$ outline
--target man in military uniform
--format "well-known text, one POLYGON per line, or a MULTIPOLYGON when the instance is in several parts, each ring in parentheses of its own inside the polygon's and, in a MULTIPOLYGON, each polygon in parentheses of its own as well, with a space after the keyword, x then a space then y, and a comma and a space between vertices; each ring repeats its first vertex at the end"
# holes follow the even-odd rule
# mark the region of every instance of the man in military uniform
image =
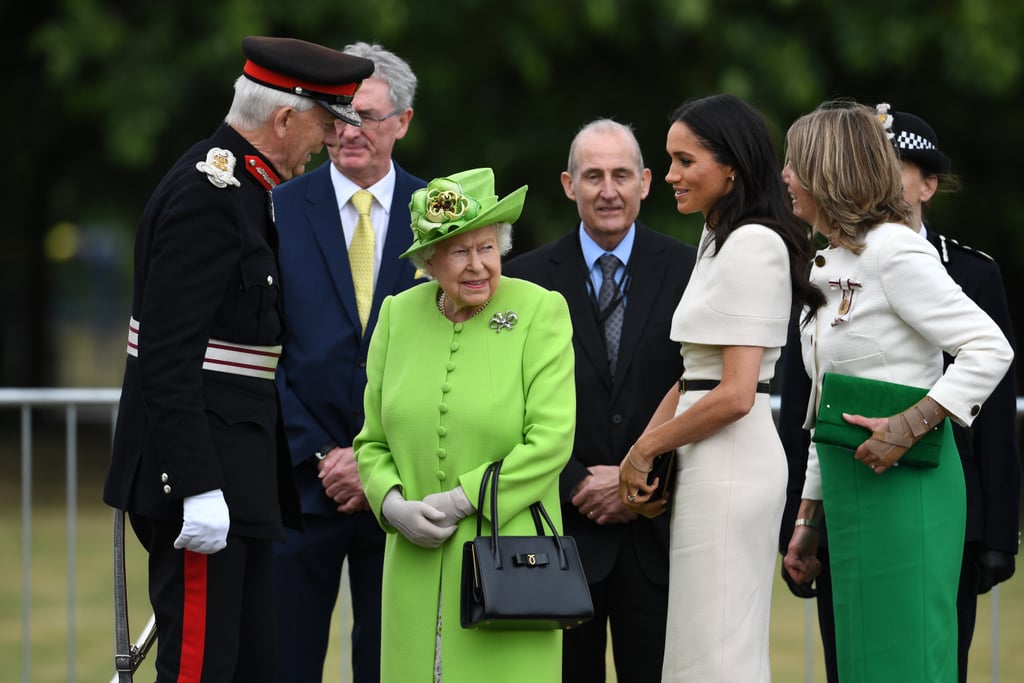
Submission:
POLYGON ((300 40, 250 36, 241 43, 246 60, 227 118, 209 139, 197 143, 177 161, 152 194, 137 228, 132 306, 125 373, 111 462, 104 490, 105 502, 128 513, 137 536, 149 553, 149 591, 158 629, 157 681, 272 681, 276 665, 272 587, 272 541, 283 537, 284 526, 299 525, 298 503, 273 379, 286 327, 281 309, 277 260, 278 245, 270 189, 302 172, 307 162, 335 132, 335 118, 360 125, 350 101, 361 81, 373 72, 372 62, 300 40))
MULTIPOLYGON (((958 652, 959 681, 966 682, 968 655, 976 619, 977 597, 1013 575, 1018 544, 1021 472, 1016 437, 1015 365, 1011 365, 969 430, 953 422, 953 432, 964 470, 967 496, 967 520, 965 544, 957 602, 959 639, 958 652)), ((932 243, 948 273, 997 324, 1013 345, 1013 330, 1000 270, 993 258, 946 237, 925 224, 925 214, 935 192, 957 187, 948 157, 940 151, 934 129, 921 118, 906 112, 889 112, 889 104, 879 105, 879 115, 902 162, 904 195, 913 210, 914 228, 932 243)), ((779 430, 790 464, 787 507, 781 527, 780 553, 786 552, 802 490, 810 434, 802 428, 811 383, 802 367, 795 325, 791 327, 784 363, 779 430)), ((828 682, 838 681, 829 556, 823 528, 818 557, 822 567, 813 587, 794 584, 783 567, 782 576, 797 597, 816 597, 828 682)))

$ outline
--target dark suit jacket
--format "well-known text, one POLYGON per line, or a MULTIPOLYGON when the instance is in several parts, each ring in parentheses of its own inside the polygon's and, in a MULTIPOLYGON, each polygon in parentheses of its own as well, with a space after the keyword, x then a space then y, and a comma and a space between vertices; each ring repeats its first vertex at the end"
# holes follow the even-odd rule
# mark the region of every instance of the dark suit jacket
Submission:
POLYGON ((273 168, 251 145, 228 125, 221 125, 210 139, 197 143, 176 162, 154 191, 138 224, 135 244, 132 315, 139 323, 138 357, 128 356, 104 500, 114 507, 161 521, 181 522, 183 498, 221 488, 231 514, 231 533, 258 538, 274 538, 283 535, 282 523, 300 526, 297 501, 273 381, 203 370, 203 361, 209 339, 259 346, 280 345, 284 335, 276 254, 278 246, 268 193, 245 159, 273 168), (214 146, 228 150, 235 156, 234 183, 218 188, 196 166, 214 146))
POLYGON ((361 331, 342 224, 330 174, 330 161, 315 170, 278 187, 273 193, 281 244, 280 257, 284 307, 288 316, 288 332, 277 377, 303 514, 339 515, 320 483, 313 453, 329 442, 348 447, 363 425, 363 395, 366 382, 366 354, 383 298, 413 286, 415 269, 410 260, 398 258, 412 242, 408 204, 412 193, 426 184, 395 164, 396 181, 383 254, 374 289, 373 303, 365 334, 361 331))
POLYGON ((641 433, 666 392, 683 372, 679 344, 668 339, 671 319, 695 263, 696 251, 693 247, 639 225, 629 264, 630 281, 615 380, 610 375, 602 334, 596 322, 596 302, 587 290, 587 274, 576 229, 557 241, 511 260, 503 268, 503 274, 527 279, 561 293, 568 303, 574 330, 573 342, 576 361, 577 424, 573 454, 559 478, 565 532, 575 538, 589 582, 600 581, 610 573, 627 533, 635 538, 641 564, 656 583, 668 583, 668 513, 651 520, 641 517, 629 524, 597 525, 580 514, 570 501, 573 490, 586 475, 588 465, 619 465, 627 450, 641 433))
MULTIPOLYGON (((1015 364, 1010 369, 985 403, 982 410, 968 430, 953 422, 953 430, 963 465, 967 492, 967 517, 966 542, 978 542, 981 548, 1017 553, 1020 506, 1021 469, 1016 439, 1016 409, 1015 364)), ((790 539, 804 481, 809 435, 802 426, 811 386, 800 357, 799 340, 795 325, 791 325, 784 361, 779 430, 790 463, 790 475, 786 508, 780 532, 780 549, 784 554, 790 539)), ((966 247, 929 229, 928 238, 936 248, 947 271, 969 297, 997 323, 1012 345, 1014 340, 1000 269, 989 256, 966 247)), ((820 542, 827 543, 824 534, 820 542)))

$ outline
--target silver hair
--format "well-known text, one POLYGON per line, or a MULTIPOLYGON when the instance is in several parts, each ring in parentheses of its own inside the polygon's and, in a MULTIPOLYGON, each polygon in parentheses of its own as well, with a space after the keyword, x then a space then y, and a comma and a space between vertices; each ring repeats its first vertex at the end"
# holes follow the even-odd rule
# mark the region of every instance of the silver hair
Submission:
POLYGON ((345 46, 344 53, 373 61, 375 69, 371 77, 382 80, 388 85, 389 97, 394 107, 400 111, 412 108, 418 82, 416 77, 408 63, 390 51, 375 43, 358 42, 345 46))
POLYGON ((234 85, 235 93, 231 106, 224 120, 228 125, 240 130, 255 130, 265 124, 279 107, 289 107, 301 112, 307 111, 317 105, 313 99, 300 96, 258 84, 243 75, 237 78, 234 85))
MULTIPOLYGON (((499 252, 501 256, 505 255, 512 249, 512 224, 507 222, 499 222, 493 224, 495 230, 498 243, 499 252)), ((409 255, 411 261, 423 274, 427 274, 426 263, 435 253, 437 245, 445 240, 439 240, 416 251, 409 255)))
POLYGON ((571 143, 567 165, 567 171, 569 175, 575 178, 578 167, 577 152, 581 139, 587 134, 592 132, 605 133, 620 133, 627 137, 631 142, 635 152, 637 172, 642 175, 644 164, 641 149, 631 126, 606 118, 601 118, 590 122, 582 127, 576 135, 571 143))

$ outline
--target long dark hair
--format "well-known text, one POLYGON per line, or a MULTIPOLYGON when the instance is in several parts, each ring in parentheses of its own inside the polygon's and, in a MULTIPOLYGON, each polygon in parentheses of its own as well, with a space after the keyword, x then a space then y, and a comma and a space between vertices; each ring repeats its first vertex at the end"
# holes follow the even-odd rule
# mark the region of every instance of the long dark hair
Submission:
POLYGON ((779 234, 788 249, 794 310, 808 305, 811 315, 825 302, 824 295, 808 280, 808 266, 812 253, 808 230, 793 213, 781 177, 781 165, 766 124, 760 114, 743 100, 728 94, 718 94, 684 102, 670 115, 670 123, 682 122, 687 126, 718 163, 733 167, 735 175, 734 187, 712 206, 705 217, 708 229, 713 235, 715 254, 719 252, 731 233, 741 226, 753 223, 762 224, 779 234))

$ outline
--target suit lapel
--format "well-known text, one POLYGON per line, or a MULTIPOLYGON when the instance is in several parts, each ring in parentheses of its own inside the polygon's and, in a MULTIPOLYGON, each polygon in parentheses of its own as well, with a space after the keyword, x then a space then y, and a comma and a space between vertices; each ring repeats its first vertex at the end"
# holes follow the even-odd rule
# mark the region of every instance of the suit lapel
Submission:
POLYGON ((395 164, 396 180, 389 216, 388 227, 380 267, 377 277, 373 300, 373 311, 370 317, 374 319, 382 301, 387 294, 397 290, 400 278, 404 270, 411 268, 410 261, 398 258, 412 243, 411 221, 407 198, 411 195, 414 188, 410 177, 395 164))
POLYGON ((648 229, 636 223, 636 236, 630 257, 629 275, 631 279, 627 293, 627 301, 616 369, 615 393, 623 383, 621 379, 628 373, 644 330, 648 324, 654 304, 659 298, 659 288, 664 280, 664 273, 669 264, 660 256, 661 252, 647 237, 648 229))
POLYGON ((354 287, 348 262, 348 255, 340 213, 330 176, 330 161, 313 172, 317 177, 310 183, 307 195, 307 219, 321 252, 332 282, 336 290, 351 324, 358 332, 361 326, 356 305, 354 287))
MULTIPOLYGON (((579 243, 577 230, 572 230, 557 243, 551 259, 549 277, 554 289, 562 293, 568 305, 578 346, 608 386, 611 386, 611 377, 603 336, 597 325, 595 303, 588 291, 586 282, 587 274, 582 258, 582 251, 579 243)), ((576 363, 582 360, 577 356, 576 363)))

